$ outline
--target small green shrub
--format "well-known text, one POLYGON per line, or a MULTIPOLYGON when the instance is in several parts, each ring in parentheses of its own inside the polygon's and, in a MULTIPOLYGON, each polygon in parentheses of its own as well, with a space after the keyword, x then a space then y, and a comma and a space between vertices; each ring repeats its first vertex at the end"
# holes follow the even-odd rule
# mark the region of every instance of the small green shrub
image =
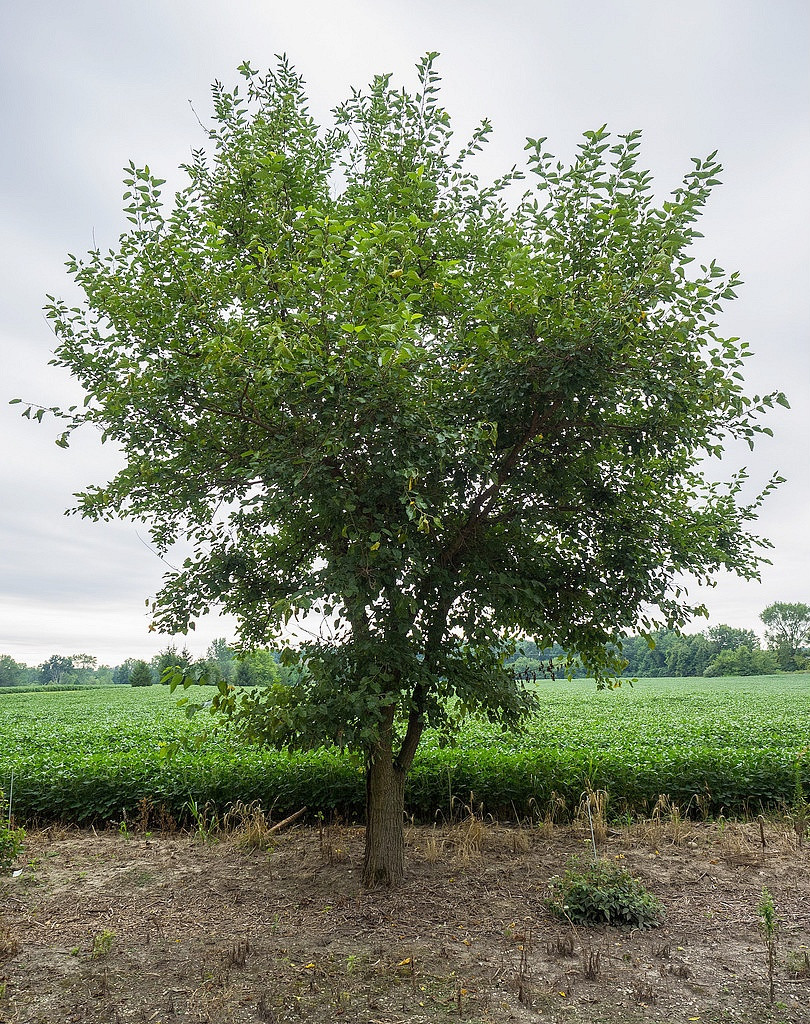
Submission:
POLYGON ((0 789, 0 874, 4 874, 10 870, 15 860, 21 851, 25 834, 24 829, 16 829, 12 827, 11 819, 6 814, 7 805, 4 792, 0 789))
POLYGON ((94 959, 100 959, 108 956, 112 949, 116 934, 115 932, 104 928, 103 930, 95 934, 92 941, 91 956, 94 959))
POLYGON ((663 906, 655 896, 648 892, 641 881, 619 866, 605 861, 598 861, 583 867, 573 866, 568 868, 562 877, 553 877, 549 883, 550 894, 544 904, 554 915, 578 924, 589 925, 603 924, 631 926, 644 929, 658 926, 663 922, 665 914, 663 906))

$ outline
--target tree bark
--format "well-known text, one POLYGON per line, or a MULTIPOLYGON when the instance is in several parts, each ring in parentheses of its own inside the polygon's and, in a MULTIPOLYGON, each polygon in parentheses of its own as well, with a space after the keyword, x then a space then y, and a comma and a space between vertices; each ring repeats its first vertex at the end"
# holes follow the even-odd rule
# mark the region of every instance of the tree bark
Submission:
POLYGON ((366 766, 366 829, 363 871, 363 885, 367 888, 395 887, 400 884, 404 876, 405 857, 404 844, 404 794, 406 771, 396 764, 391 746, 381 743, 376 746, 366 766))

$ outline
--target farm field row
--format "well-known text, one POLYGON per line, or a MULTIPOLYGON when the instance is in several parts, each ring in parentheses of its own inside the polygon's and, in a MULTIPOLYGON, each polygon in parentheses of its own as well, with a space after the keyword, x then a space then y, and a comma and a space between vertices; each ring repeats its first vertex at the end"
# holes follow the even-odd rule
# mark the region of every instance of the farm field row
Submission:
MULTIPOLYGON (((810 794, 810 675, 729 679, 648 679, 616 691, 598 692, 589 680, 546 682, 539 687, 540 711, 519 735, 503 733, 487 723, 469 722, 454 747, 443 746, 436 735, 426 736, 413 767, 406 800, 408 811, 420 820, 432 820, 471 800, 489 814, 511 817, 545 813, 552 801, 573 812, 586 785, 608 790, 613 814, 648 812, 662 793, 698 814, 749 813, 795 802, 798 784, 810 794)), ((224 809, 229 802, 258 800, 278 818, 303 806, 356 821, 362 814, 365 795, 362 765, 334 749, 292 755, 243 747, 226 733, 202 735, 213 723, 205 714, 189 722, 166 687, 110 688, 66 692, 0 693, 0 787, 8 792, 13 771, 15 815, 19 821, 113 822, 136 816, 142 801, 177 818, 188 818, 190 800, 224 809), (165 742, 190 734, 200 736, 199 748, 164 761, 159 750, 165 742)))

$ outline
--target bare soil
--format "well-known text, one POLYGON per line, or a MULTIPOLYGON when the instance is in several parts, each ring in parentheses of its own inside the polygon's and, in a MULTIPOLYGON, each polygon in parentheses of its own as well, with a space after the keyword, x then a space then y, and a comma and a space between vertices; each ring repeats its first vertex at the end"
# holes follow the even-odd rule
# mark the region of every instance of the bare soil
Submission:
POLYGON ((599 853, 627 865, 667 907, 666 925, 650 931, 573 927, 552 917, 544 907, 548 879, 564 870, 571 856, 589 857, 591 839, 581 827, 513 829, 472 819, 447 828, 409 828, 407 882, 396 891, 362 892, 359 882, 363 830, 354 827, 290 828, 271 837, 242 831, 211 841, 187 834, 95 832, 55 829, 29 834, 17 877, 0 880, 0 1021, 24 1024, 175 1024, 179 1022, 363 1022, 369 1024, 442 1021, 625 1024, 642 1021, 757 1024, 810 1022, 810 857, 787 824, 767 823, 763 849, 759 824, 656 822, 608 833, 599 853), (773 1004, 769 1000, 767 962, 759 927, 762 886, 768 886, 780 918, 773 1004))

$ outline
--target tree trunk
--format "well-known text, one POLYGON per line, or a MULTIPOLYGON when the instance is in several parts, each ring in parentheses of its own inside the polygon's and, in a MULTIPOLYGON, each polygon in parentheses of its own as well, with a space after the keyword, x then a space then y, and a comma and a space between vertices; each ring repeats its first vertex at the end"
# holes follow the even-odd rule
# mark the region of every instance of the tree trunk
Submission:
POLYGON ((391 745, 377 744, 366 766, 366 785, 367 789, 365 850, 363 870, 363 883, 366 888, 394 887, 401 883, 404 876, 404 792, 406 772, 395 763, 391 745))

